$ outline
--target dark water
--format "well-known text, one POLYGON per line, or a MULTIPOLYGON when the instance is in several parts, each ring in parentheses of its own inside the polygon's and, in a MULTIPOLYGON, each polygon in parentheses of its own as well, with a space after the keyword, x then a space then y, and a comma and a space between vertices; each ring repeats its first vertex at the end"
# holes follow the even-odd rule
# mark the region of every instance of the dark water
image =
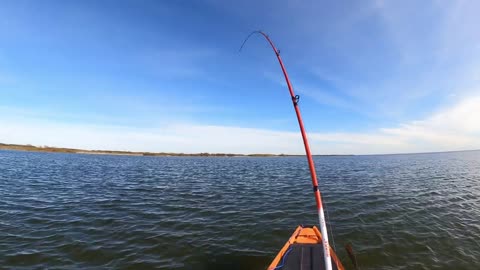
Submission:
MULTIPOLYGON (((298 224, 314 224, 317 219, 305 158, 289 158, 172 158, 78 155, 0 151, 0 269, 265 269, 298 224)), ((480 152, 406 155, 338 157, 317 157, 316 161, 336 248, 341 259, 350 267, 343 245, 350 241, 353 245, 362 269, 480 269, 480 152)))

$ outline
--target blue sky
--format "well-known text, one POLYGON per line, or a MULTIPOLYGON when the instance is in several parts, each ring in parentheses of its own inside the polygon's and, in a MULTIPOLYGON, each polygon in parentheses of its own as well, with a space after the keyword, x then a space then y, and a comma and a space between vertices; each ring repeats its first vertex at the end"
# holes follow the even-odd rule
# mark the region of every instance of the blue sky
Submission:
POLYGON ((187 152, 303 153, 295 116, 279 66, 268 44, 259 36, 252 36, 240 54, 239 48, 244 38, 253 30, 261 29, 268 33, 280 50, 296 92, 301 96, 300 104, 314 152, 318 154, 366 154, 456 150, 480 148, 480 91, 480 57, 479 3, 472 1, 144 1, 15 1, 2 1, 0 12, 0 142, 99 149, 187 152))

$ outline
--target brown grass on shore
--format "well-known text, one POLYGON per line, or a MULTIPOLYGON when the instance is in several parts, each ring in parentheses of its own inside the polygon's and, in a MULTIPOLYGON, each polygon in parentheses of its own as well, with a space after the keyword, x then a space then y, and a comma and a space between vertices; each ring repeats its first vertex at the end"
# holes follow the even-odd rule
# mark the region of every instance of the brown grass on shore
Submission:
POLYGON ((34 146, 29 144, 25 145, 13 144, 6 144, 0 143, 0 149, 9 150, 29 151, 38 152, 70 153, 89 154, 119 155, 146 156, 188 156, 211 157, 230 157, 241 156, 260 157, 264 157, 287 156, 283 154, 279 155, 269 154, 247 154, 249 155, 242 154, 220 153, 195 153, 191 154, 183 153, 152 152, 142 152, 124 151, 102 150, 89 150, 70 148, 65 148, 45 146, 34 146))

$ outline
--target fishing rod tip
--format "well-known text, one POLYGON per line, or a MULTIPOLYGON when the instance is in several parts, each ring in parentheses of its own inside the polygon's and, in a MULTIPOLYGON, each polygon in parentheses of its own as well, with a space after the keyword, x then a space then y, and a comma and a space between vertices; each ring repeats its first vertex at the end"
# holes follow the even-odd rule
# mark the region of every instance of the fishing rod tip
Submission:
POLYGON ((256 33, 260 34, 265 35, 261 30, 257 30, 253 31, 247 36, 239 49, 238 53, 239 52, 240 53, 242 49, 248 40, 252 35, 256 33))

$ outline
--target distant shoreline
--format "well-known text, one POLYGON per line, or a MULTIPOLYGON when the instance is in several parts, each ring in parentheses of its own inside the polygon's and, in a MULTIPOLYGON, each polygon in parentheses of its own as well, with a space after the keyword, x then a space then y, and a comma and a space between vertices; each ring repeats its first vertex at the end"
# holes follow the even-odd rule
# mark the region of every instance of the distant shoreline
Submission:
MULTIPOLYGON (((139 156, 152 156, 169 157, 167 156, 176 157, 280 157, 303 156, 305 155, 274 154, 243 154, 221 153, 194 153, 190 154, 186 153, 153 152, 144 152, 126 151, 104 150, 88 150, 71 148, 67 148, 44 146, 23 145, 15 144, 6 144, 0 143, 0 150, 13 150, 35 152, 65 153, 78 154, 105 155, 139 156)), ((352 155, 313 155, 316 156, 354 156, 352 155)))

